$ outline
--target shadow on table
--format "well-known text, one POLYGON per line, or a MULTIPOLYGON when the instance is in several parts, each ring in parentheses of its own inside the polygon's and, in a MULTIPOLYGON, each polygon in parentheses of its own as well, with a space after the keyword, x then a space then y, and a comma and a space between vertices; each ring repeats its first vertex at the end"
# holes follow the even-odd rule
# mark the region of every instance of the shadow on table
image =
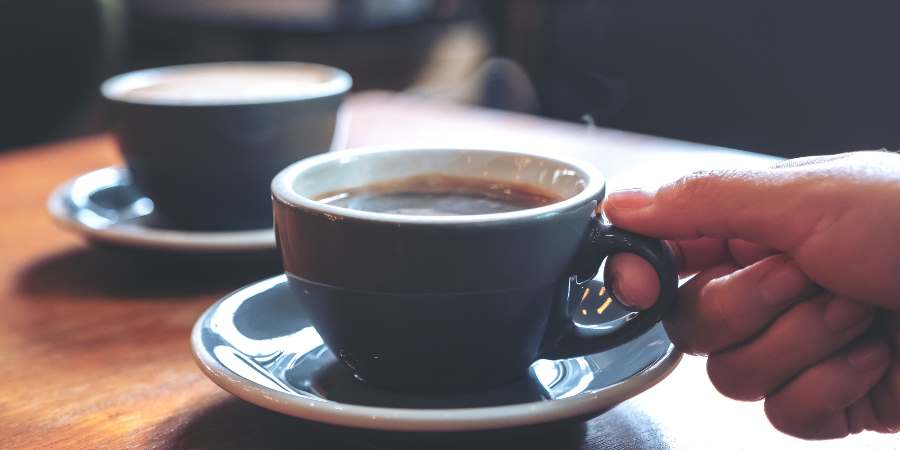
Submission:
POLYGON ((135 251, 101 247, 86 247, 55 254, 28 265, 18 273, 16 290, 24 296, 37 299, 58 298, 64 297, 68 299, 111 297, 126 299, 175 298, 235 289, 250 282, 283 272, 276 252, 272 251, 244 254, 183 254, 135 251))
POLYGON ((546 449, 561 450, 585 448, 585 424, 581 422, 567 422, 527 428, 457 433, 422 433, 367 431, 319 424, 276 413, 233 398, 211 406, 190 420, 172 437, 168 448, 174 450, 204 448, 229 449, 327 449, 338 450, 361 449, 457 449, 546 449))

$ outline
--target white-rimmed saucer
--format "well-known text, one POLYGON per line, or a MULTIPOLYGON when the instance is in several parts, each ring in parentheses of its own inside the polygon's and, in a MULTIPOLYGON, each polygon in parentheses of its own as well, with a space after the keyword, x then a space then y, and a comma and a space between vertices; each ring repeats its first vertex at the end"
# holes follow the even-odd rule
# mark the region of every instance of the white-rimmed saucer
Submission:
POLYGON ((461 395, 437 396, 403 394, 385 391, 362 384, 327 349, 287 286, 284 275, 251 284, 225 297, 208 309, 198 320, 192 332, 192 351, 202 371, 222 388, 251 403, 286 414, 317 422, 357 428, 402 431, 463 431, 517 427, 593 417, 655 385, 673 370, 680 358, 660 324, 635 340, 617 348, 584 357, 559 360, 539 360, 532 365, 529 375, 518 382, 488 391, 461 395))
POLYGON ((275 251, 276 245, 272 228, 242 231, 190 231, 169 229, 154 218, 152 201, 138 192, 131 183, 127 170, 120 167, 108 167, 80 175, 57 188, 49 197, 47 206, 50 213, 57 223, 80 234, 93 241, 120 246, 144 249, 196 253, 218 253, 275 251))

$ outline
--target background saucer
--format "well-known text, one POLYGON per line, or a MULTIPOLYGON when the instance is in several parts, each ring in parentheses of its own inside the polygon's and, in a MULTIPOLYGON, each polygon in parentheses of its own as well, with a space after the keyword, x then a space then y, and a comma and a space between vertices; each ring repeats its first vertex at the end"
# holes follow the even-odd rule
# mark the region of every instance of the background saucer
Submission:
POLYGON ((192 346, 195 358, 203 371, 222 388, 243 399, 260 406, 305 419, 337 425, 370 429, 420 431, 454 431, 505 428, 594 416, 656 384, 673 370, 680 358, 660 325, 631 342, 607 351, 583 357, 557 360, 539 360, 532 365, 529 376, 518 382, 489 391, 453 396, 432 396, 394 393, 367 386, 355 380, 349 370, 336 361, 306 317, 300 305, 289 290, 285 277, 281 275, 249 285, 227 296, 209 308, 196 323, 192 335, 192 346))
POLYGON ((48 199, 48 210, 57 223, 83 235, 90 240, 106 244, 151 250, 175 251, 193 253, 220 253, 274 251, 277 246, 272 228, 253 230, 204 232, 168 229, 154 218, 152 201, 142 195, 131 185, 127 170, 120 167, 108 167, 80 175, 57 188, 48 199))

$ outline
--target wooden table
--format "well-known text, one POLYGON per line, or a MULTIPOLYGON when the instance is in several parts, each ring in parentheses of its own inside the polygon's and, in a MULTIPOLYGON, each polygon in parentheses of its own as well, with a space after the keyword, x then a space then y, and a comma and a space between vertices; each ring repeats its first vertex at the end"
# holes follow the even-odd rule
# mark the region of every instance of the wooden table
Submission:
MULTIPOLYGON (((210 264, 155 258, 94 248, 54 226, 45 211, 46 196, 58 183, 85 171, 120 162, 110 136, 99 136, 0 153, 0 214, 0 448, 135 449, 205 448, 248 449, 281 448, 413 448, 682 449, 879 449, 900 448, 898 437, 866 434, 839 441, 820 443, 803 442, 780 434, 768 425, 759 404, 733 402, 718 395, 708 382, 701 358, 687 357, 673 375, 649 391, 586 424, 437 436, 355 431, 319 425, 276 414, 236 399, 205 378, 195 366, 189 351, 188 332, 199 313, 227 291, 279 270, 277 262, 227 257, 210 264)), ((698 168, 768 164, 768 157, 694 144, 379 93, 352 96, 348 103, 347 145, 389 144, 443 146, 525 148, 578 156, 597 163, 610 175, 613 188, 651 183, 698 168)))

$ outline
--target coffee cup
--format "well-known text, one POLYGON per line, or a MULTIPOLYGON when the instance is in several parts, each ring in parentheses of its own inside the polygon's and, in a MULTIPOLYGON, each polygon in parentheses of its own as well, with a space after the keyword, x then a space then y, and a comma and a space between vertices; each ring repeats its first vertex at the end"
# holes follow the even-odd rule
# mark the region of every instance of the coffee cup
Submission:
POLYGON ((331 351, 362 380, 375 386, 398 391, 437 393, 476 391, 497 386, 524 376, 536 359, 574 357, 598 352, 633 340, 658 322, 674 301, 678 282, 671 254, 660 241, 623 231, 606 223, 598 213, 606 182, 598 169, 584 162, 534 153, 490 150, 376 148, 343 151, 307 158, 281 171, 272 182, 276 236, 290 288, 331 351), (656 304, 648 310, 631 312, 618 327, 578 325, 573 320, 582 287, 594 277, 606 256, 627 251, 646 259, 658 274, 660 290, 656 304))
POLYGON ((180 229, 207 230, 234 230, 268 228, 272 222, 269 183, 277 172, 296 160, 330 150, 335 132, 339 107, 352 82, 350 76, 342 70, 317 64, 289 62, 228 62, 184 65, 135 71, 113 77, 102 84, 101 92, 111 106, 117 140, 134 185, 154 202, 154 214, 168 226, 180 229))

